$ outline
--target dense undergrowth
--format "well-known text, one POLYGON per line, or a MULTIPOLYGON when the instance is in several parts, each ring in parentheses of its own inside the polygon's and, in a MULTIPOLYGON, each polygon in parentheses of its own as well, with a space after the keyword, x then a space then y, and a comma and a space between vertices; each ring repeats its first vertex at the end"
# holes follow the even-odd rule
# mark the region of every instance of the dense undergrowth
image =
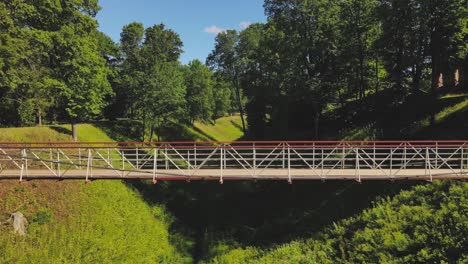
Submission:
POLYGON ((468 259, 467 249, 468 245, 468 183, 464 182, 448 181, 417 186, 407 191, 403 191, 392 198, 382 198, 373 203, 372 207, 355 216, 330 224, 327 228, 308 239, 294 241, 271 249, 264 249, 256 247, 240 247, 233 249, 221 242, 211 249, 206 263, 466 263, 468 259))

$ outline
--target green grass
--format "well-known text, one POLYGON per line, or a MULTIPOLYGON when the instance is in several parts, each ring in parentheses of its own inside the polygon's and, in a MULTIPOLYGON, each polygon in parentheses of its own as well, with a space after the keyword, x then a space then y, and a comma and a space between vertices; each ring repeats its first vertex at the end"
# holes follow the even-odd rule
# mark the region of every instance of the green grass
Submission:
POLYGON ((194 126, 199 131, 201 131, 206 134, 210 138, 217 141, 233 141, 237 140, 243 136, 242 127, 240 116, 236 115, 234 116, 224 117, 217 119, 213 125, 196 122, 194 126))
MULTIPOLYGON (((443 122, 448 119, 452 116, 460 112, 465 112, 468 108, 468 99, 464 100, 464 101, 454 104, 443 109, 434 115, 434 124, 431 124, 431 117, 427 117, 421 120, 415 122, 411 125, 410 129, 410 133, 414 134, 424 129, 430 128, 431 125, 435 125, 443 122)), ((450 97, 448 98, 452 98, 454 97, 450 97)))
MULTIPOLYGON (((1 181, 0 186, 0 214, 3 218, 15 211, 22 211, 30 223, 27 236, 19 237, 12 232, 11 225, 0 225, 0 263, 170 263, 188 263, 192 260, 187 254, 183 254, 171 243, 172 237, 168 231, 172 218, 161 205, 148 206, 137 192, 120 181, 96 181, 89 184, 78 182, 33 181, 21 184, 15 181, 1 181)), ((0 141, 55 141, 70 140, 70 126, 59 126, 55 127, 15 128, 0 128, 0 141)), ((78 128, 80 141, 97 141, 104 142, 113 141, 103 131, 93 125, 81 124, 78 128)), ((0 219, 1 223, 7 219, 0 219)))
POLYGON ((26 127, 24 128, 0 128, 0 142, 30 142, 34 141, 41 142, 64 141, 70 141, 72 136, 65 134, 61 133, 48 127, 26 127))

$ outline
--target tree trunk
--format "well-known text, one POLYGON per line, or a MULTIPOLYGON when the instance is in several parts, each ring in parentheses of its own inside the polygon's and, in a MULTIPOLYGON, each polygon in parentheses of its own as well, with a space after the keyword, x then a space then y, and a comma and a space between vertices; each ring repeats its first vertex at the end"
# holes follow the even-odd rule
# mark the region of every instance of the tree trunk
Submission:
POLYGON ((415 65, 413 69, 413 74, 414 72, 413 79, 413 89, 414 93, 419 93, 420 85, 420 81, 422 72, 421 67, 420 65, 415 65))
POLYGON ((438 32, 434 31, 431 35, 430 52, 431 50, 431 66, 432 74, 431 72, 432 81, 431 85, 432 90, 432 94, 435 95, 438 93, 439 85, 439 78, 441 73, 442 73, 440 65, 441 61, 440 54, 439 55, 440 49, 440 45, 439 41, 438 32))
POLYGON ((378 56, 376 56, 375 61, 375 74, 376 82, 375 91, 376 95, 378 91, 379 90, 380 82, 378 74, 378 65, 379 59, 378 61, 378 56))
POLYGON ((236 73, 235 80, 235 85, 236 93, 239 109, 240 114, 242 123, 243 133, 246 134, 246 129, 245 125, 243 109, 241 101, 240 92, 239 90, 238 77, 236 73))
POLYGON ((359 99, 363 99, 364 95, 364 52, 361 47, 360 51, 359 60, 359 99))
POLYGON ((39 109, 37 113, 38 119, 38 126, 42 126, 42 113, 40 109, 39 109))
POLYGON ((78 141, 78 137, 77 124, 74 122, 73 121, 71 125, 72 127, 72 138, 74 142, 77 142, 78 141))

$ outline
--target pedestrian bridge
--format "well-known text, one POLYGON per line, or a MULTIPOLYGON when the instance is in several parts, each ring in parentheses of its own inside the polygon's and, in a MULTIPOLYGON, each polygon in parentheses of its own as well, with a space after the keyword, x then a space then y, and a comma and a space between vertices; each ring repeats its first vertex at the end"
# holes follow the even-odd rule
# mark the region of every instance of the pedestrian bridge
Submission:
POLYGON ((21 181, 41 179, 56 180, 65 180, 80 179, 88 181, 100 179, 112 180, 129 179, 148 179, 155 183, 159 180, 216 180, 222 183, 227 180, 284 180, 290 183, 295 180, 355 180, 359 182, 363 180, 402 180, 468 179, 468 141, 239 141, 233 142, 100 142, 93 143, 77 142, 38 142, 32 143, 0 142, 0 180, 17 179, 21 181))

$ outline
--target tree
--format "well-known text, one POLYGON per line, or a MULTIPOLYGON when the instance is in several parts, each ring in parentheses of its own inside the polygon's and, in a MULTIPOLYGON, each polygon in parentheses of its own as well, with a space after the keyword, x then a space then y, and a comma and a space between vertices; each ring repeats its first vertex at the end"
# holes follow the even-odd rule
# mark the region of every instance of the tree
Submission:
POLYGON ((184 106, 186 103, 185 99, 186 89, 184 83, 184 78, 178 62, 163 62, 154 65, 149 76, 147 76, 147 80, 143 85, 142 89, 144 95, 140 100, 143 121, 145 130, 149 128, 149 141, 152 141, 154 132, 158 137, 160 141, 160 130, 173 122, 180 123, 184 120, 185 111, 184 106))
POLYGON ((7 68, 3 67, 3 71, 7 77, 2 86, 9 90, 9 99, 17 105, 17 109, 28 109, 28 105, 35 105, 35 111, 39 122, 51 106, 67 119, 76 122, 98 117, 106 104, 105 97, 111 93, 110 86, 107 80, 108 69, 103 58, 99 56, 97 42, 93 35, 97 30, 97 24, 93 17, 97 14, 99 7, 96 0, 77 2, 68 0, 59 2, 27 1, 7 1, 0 6, 0 10, 6 14, 1 38, 5 40, 6 45, 2 46, 2 57, 10 62, 7 68))
MULTIPOLYGON (((332 0, 303 1, 289 0, 285 1, 273 0, 266 0, 264 6, 271 25, 278 33, 271 35, 277 37, 276 43, 281 43, 282 47, 279 47, 278 56, 282 69, 277 70, 284 81, 284 87, 281 92, 284 99, 280 99, 279 128, 290 128, 303 129, 310 125, 314 127, 315 138, 319 138, 319 125, 323 109, 335 96, 339 87, 335 80, 335 69, 338 51, 339 17, 339 8, 338 1, 332 0), (312 111, 312 118, 305 121, 300 113, 312 111), (307 121, 313 120, 312 125, 307 121)), ((282 133, 288 133, 287 129, 282 133)))
POLYGON ((376 52, 372 50, 372 45, 379 34, 378 26, 376 22, 377 18, 375 14, 377 3, 375 0, 347 0, 340 3, 340 47, 339 45, 340 53, 337 63, 342 65, 337 65, 337 72, 346 77, 345 81, 352 90, 349 92, 356 94, 358 99, 362 99, 365 94, 365 90, 369 87, 371 71, 370 65, 373 57, 375 62, 377 59, 376 52))
POLYGON ((252 24, 240 33, 238 46, 236 47, 240 58, 241 72, 240 78, 244 93, 247 99, 246 108, 249 131, 250 134, 257 138, 263 137, 266 125, 267 111, 268 106, 272 107, 271 98, 274 97, 268 86, 270 84, 265 76, 267 75, 265 61, 264 51, 267 46, 264 40, 265 36, 265 25, 261 24, 252 24))
POLYGON ((150 141, 152 140, 154 132, 158 132, 164 126, 171 122, 183 120, 183 112, 186 93, 182 71, 178 61, 183 45, 178 34, 161 24, 150 27, 145 29, 141 23, 134 22, 123 27, 121 35, 121 51, 123 59, 121 66, 121 76, 118 81, 119 95, 131 117, 138 116, 143 122, 143 140, 145 140, 145 135, 148 131, 150 141))
POLYGON ((232 90, 231 81, 225 79, 223 75, 218 72, 212 75, 213 91, 214 100, 213 119, 216 119, 224 116, 229 113, 232 113, 231 92, 232 90))
POLYGON ((242 102, 242 96, 239 85, 240 65, 239 59, 238 55, 236 51, 236 46, 238 42, 239 36, 236 30, 227 30, 226 32, 222 32, 217 35, 215 42, 215 49, 211 52, 207 58, 206 63, 210 68, 211 70, 218 71, 222 72, 227 78, 231 79, 234 89, 236 97, 235 100, 230 100, 233 102, 237 102, 237 107, 239 110, 241 117, 242 125, 244 133, 246 132, 244 117, 244 112, 242 102))
POLYGON ((213 120, 214 101, 213 96, 212 77, 212 73, 208 67, 198 60, 193 60, 187 65, 185 71, 185 84, 187 91, 186 95, 187 111, 190 123, 192 123, 196 120, 204 122, 209 122, 213 120))

